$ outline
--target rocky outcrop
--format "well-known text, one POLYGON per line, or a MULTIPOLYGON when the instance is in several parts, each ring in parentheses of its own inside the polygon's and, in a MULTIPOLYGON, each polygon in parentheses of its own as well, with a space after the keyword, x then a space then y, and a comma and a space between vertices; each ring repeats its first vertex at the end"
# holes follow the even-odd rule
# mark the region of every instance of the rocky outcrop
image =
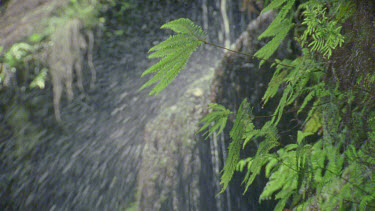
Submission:
POLYGON ((213 77, 213 71, 211 70, 207 74, 189 87, 182 97, 178 100, 177 104, 166 109, 146 125, 144 138, 145 142, 141 167, 139 175, 138 190, 139 191, 138 202, 140 210, 200 210, 200 204, 201 194, 199 190, 200 182, 200 173, 202 169, 199 148, 202 143, 197 142, 195 133, 198 128, 198 123, 203 114, 207 103, 209 86, 213 77))

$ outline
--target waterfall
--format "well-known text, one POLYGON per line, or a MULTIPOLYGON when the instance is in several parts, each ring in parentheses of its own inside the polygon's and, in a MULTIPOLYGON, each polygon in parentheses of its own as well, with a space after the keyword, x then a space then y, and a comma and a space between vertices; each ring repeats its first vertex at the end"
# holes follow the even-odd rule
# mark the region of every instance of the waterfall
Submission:
MULTIPOLYGON (((213 164, 213 169, 212 169, 214 173, 214 182, 215 184, 219 184, 220 182, 220 171, 221 167, 220 162, 218 143, 216 131, 211 135, 210 140, 211 151, 212 157, 211 155, 211 160, 213 164)), ((223 204, 223 197, 221 194, 216 197, 216 205, 218 209, 218 211, 222 211, 223 209, 222 202, 223 204)), ((220 191, 220 187, 215 191, 220 191)))

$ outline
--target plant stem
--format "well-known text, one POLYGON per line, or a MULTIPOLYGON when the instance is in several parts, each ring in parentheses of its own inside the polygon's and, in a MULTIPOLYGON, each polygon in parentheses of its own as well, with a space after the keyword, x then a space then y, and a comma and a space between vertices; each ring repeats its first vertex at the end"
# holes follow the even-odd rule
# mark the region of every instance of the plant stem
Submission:
POLYGON ((237 51, 229 49, 225 47, 221 46, 208 42, 204 40, 198 39, 198 41, 200 41, 204 43, 205 44, 206 44, 223 49, 231 52, 243 55, 262 60, 272 63, 277 63, 275 64, 281 65, 287 67, 295 68, 295 66, 285 64, 275 61, 273 61, 266 59, 258 57, 256 57, 253 55, 237 51))

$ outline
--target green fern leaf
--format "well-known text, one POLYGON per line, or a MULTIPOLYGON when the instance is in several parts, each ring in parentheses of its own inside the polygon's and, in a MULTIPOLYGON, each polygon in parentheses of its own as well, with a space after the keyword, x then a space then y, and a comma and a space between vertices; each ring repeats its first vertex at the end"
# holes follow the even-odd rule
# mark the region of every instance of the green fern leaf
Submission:
POLYGON ((250 164, 250 167, 253 159, 254 158, 251 157, 241 160, 238 162, 236 170, 242 172, 244 170, 245 166, 249 166, 250 164))
MULTIPOLYGON (((295 0, 288 0, 287 4, 283 7, 270 25, 258 38, 258 40, 259 40, 266 37, 270 37, 274 36, 280 32, 285 25, 283 24, 279 24, 284 21, 285 21, 285 18, 291 9, 294 4, 295 0)), ((272 9, 279 8, 280 5, 272 9)), ((267 7, 262 12, 268 10, 267 7)), ((271 3, 276 2, 278 1, 274 1, 271 3)), ((271 6, 273 5, 268 5, 271 6)))
POLYGON ((241 148, 243 135, 244 131, 244 124, 248 122, 247 120, 249 119, 249 114, 250 106, 246 99, 244 99, 241 104, 238 110, 238 112, 235 119, 234 125, 230 132, 230 135, 232 139, 232 141, 229 146, 228 158, 227 159, 223 169, 223 175, 222 175, 220 184, 224 185, 220 193, 224 192, 228 185, 234 173, 240 156, 240 152, 241 148))
POLYGON ((268 6, 264 8, 261 13, 263 13, 269 10, 274 9, 278 9, 281 5, 287 1, 288 0, 273 0, 270 4, 266 5, 268 6))
POLYGON ((208 133, 206 137, 207 138, 211 135, 216 131, 218 130, 218 134, 220 134, 224 129, 225 128, 228 117, 232 112, 224 107, 224 106, 214 103, 210 103, 208 108, 212 111, 206 115, 200 122, 201 123, 205 122, 198 132, 198 133, 201 132, 209 127, 211 123, 215 124, 211 127, 209 129, 205 134, 208 133))
POLYGON ((375 200, 375 192, 370 195, 365 196, 361 199, 360 206, 360 210, 366 210, 366 205, 367 207, 368 203, 375 200))
POLYGON ((314 134, 311 132, 306 132, 298 131, 297 134, 297 142, 298 144, 302 144, 302 142, 305 137, 314 134))
POLYGON ((302 24, 307 24, 307 28, 301 38, 301 45, 308 41, 308 36, 311 35, 314 40, 307 46, 312 47, 311 50, 321 52, 328 58, 332 55, 332 50, 336 48, 337 46, 341 46, 344 41, 344 37, 340 32, 342 27, 337 25, 337 21, 329 21, 326 15, 326 8, 323 7, 323 4, 314 2, 308 2, 299 6, 306 10, 302 13, 306 16, 302 24))
POLYGON ((282 211, 285 206, 286 203, 288 198, 284 198, 281 200, 279 200, 274 209, 274 211, 282 211))
POLYGON ((187 34, 176 34, 178 35, 173 35, 163 42, 157 45, 156 45, 149 50, 149 52, 155 51, 155 52, 149 55, 148 58, 163 58, 177 50, 181 49, 184 45, 196 42, 195 38, 187 34))
POLYGON ((181 18, 170 22, 163 25, 161 28, 170 29, 178 33, 177 35, 171 36, 166 40, 151 48, 149 52, 155 51, 147 57, 150 58, 162 58, 160 61, 149 68, 142 74, 142 77, 151 73, 157 72, 154 76, 141 87, 140 90, 157 83, 149 94, 152 95, 156 95, 169 85, 177 75, 186 65, 193 52, 201 45, 204 44, 204 41, 206 34, 201 28, 188 19, 181 18))
POLYGON ((288 105, 288 102, 292 96, 293 90, 292 86, 289 84, 284 90, 283 95, 280 100, 279 103, 279 104, 274 113, 272 120, 273 121, 276 126, 280 120, 285 106, 288 105))
POLYGON ((258 66, 260 66, 274 53, 286 36, 289 31, 294 25, 291 21, 291 18, 287 19, 286 17, 289 12, 294 4, 295 0, 275 0, 270 3, 267 7, 262 10, 262 13, 271 9, 278 9, 286 2, 287 2, 280 10, 278 14, 270 25, 258 38, 259 40, 265 37, 273 37, 273 39, 255 53, 254 57, 263 59, 258 66))
MULTIPOLYGON (((278 152, 278 158, 279 164, 277 169, 273 171, 266 186, 263 191, 259 198, 260 202, 272 196, 276 191, 280 190, 279 193, 275 195, 275 199, 282 199, 279 201, 287 200, 296 188, 297 186, 297 172, 293 169, 291 167, 296 165, 296 151, 287 151, 281 148, 278 152)), ((280 202, 280 206, 282 206, 283 202, 280 202)), ((270 163, 266 167, 267 167, 270 163)))
POLYGON ((314 88, 312 91, 307 94, 302 104, 297 112, 298 115, 306 106, 311 100, 313 100, 316 95, 316 91, 314 88))
POLYGON ((282 26, 274 38, 264 46, 255 53, 254 56, 258 58, 265 59, 261 61, 259 66, 261 66, 264 62, 264 60, 266 60, 270 58, 273 53, 274 53, 286 36, 289 31, 294 25, 292 22, 291 24, 289 20, 285 20, 278 24, 282 25, 282 26))
MULTIPOLYGON (((284 81, 284 79, 286 76, 288 72, 287 70, 282 70, 284 69, 280 66, 279 65, 274 73, 272 78, 268 85, 267 89, 262 99, 264 106, 268 101, 269 99, 274 97, 278 91, 280 86, 284 81)), ((284 60, 283 63, 287 64, 284 60)))
POLYGON ((207 35, 206 32, 204 32, 200 26, 194 24, 191 20, 184 18, 180 18, 180 19, 169 22, 160 27, 163 29, 170 29, 177 33, 188 34, 196 38, 196 39, 203 40, 205 39, 207 35))
POLYGON ((244 182, 246 183, 245 192, 246 192, 249 187, 253 182, 257 175, 259 175, 261 171, 263 165, 265 165, 272 157, 269 153, 270 150, 280 145, 279 144, 278 140, 279 138, 278 134, 277 129, 274 124, 273 125, 271 121, 269 121, 265 123, 265 124, 259 132, 260 133, 256 135, 257 137, 264 136, 265 140, 264 140, 260 143, 256 154, 253 159, 251 167, 249 168, 247 173, 245 176, 244 182))
POLYGON ((271 159, 268 163, 265 168, 265 175, 267 178, 270 177, 272 169, 276 166, 278 166, 278 164, 280 164, 278 159, 274 158, 272 159, 271 159))

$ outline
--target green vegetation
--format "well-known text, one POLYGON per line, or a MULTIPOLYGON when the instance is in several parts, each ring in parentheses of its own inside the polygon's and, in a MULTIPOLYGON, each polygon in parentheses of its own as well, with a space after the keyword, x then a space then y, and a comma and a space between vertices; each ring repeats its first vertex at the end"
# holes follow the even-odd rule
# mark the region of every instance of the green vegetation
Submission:
POLYGON ((135 201, 134 203, 131 203, 130 207, 125 209, 125 211, 136 211, 138 209, 138 205, 135 201))
POLYGON ((157 94, 170 84, 175 77, 176 77, 180 70, 184 68, 192 54, 200 45, 204 44, 203 40, 205 39, 206 35, 204 31, 200 27, 196 26, 193 22, 188 19, 184 19, 182 18, 168 23, 163 25, 161 28, 170 29, 179 34, 172 36, 163 42, 151 48, 149 52, 156 51, 148 56, 148 58, 163 58, 160 62, 154 65, 144 72, 142 76, 159 71, 155 76, 143 85, 140 89, 141 90, 155 83, 160 80, 160 81, 153 89, 149 94, 157 94))
MULTIPOLYGON (((16 78, 15 77, 17 74, 17 83, 22 86, 30 87, 31 88, 38 87, 42 89, 45 87, 45 81, 47 72, 47 68, 43 66, 43 65, 39 58, 42 56, 42 50, 45 45, 44 43, 40 43, 38 42, 30 42, 30 44, 25 42, 16 43, 7 51, 4 54, 0 59, 1 67, 2 65, 0 76, 0 82, 3 87, 11 86, 10 82, 11 83, 15 83, 16 78)), ((36 40, 36 35, 29 37, 32 41, 36 40)))
MULTIPOLYGON (((375 209, 375 156, 374 152, 375 142, 375 94, 374 53, 372 44, 375 40, 373 22, 374 7, 358 1, 312 0, 299 1, 291 0, 274 0, 267 5, 262 12, 272 9, 279 10, 278 14, 267 30, 260 35, 259 39, 268 37, 272 39, 252 56, 261 59, 260 66, 271 57, 288 33, 292 33, 301 51, 299 56, 294 59, 274 60, 275 72, 262 99, 265 105, 272 97, 279 100, 278 106, 268 121, 258 128, 253 123, 255 119, 250 105, 245 98, 237 111, 233 127, 230 132, 231 141, 228 155, 221 180, 223 187, 222 192, 226 189, 236 170, 246 172, 243 182, 247 190, 264 169, 268 182, 259 198, 259 202, 272 198, 278 201, 275 210, 282 210, 288 208, 299 210, 368 210, 375 209), (280 142, 282 136, 278 130, 286 108, 294 112, 295 119, 300 122, 287 144, 280 142), (250 141, 261 140, 255 156, 240 159, 240 152, 250 141)), ((169 28, 178 33, 150 50, 159 52, 151 54, 149 58, 162 57, 161 61, 148 69, 144 74, 159 71, 143 88, 159 81, 150 94, 157 94, 168 85, 185 65, 191 54, 201 44, 211 44, 203 40, 201 29, 186 19, 181 19, 164 24, 162 28, 169 28), (182 40, 181 44, 175 43, 182 40)), ((220 105, 210 104, 212 112, 203 119, 204 124, 201 131, 214 124, 208 131, 210 135, 215 131, 222 132, 230 112, 220 105)))

